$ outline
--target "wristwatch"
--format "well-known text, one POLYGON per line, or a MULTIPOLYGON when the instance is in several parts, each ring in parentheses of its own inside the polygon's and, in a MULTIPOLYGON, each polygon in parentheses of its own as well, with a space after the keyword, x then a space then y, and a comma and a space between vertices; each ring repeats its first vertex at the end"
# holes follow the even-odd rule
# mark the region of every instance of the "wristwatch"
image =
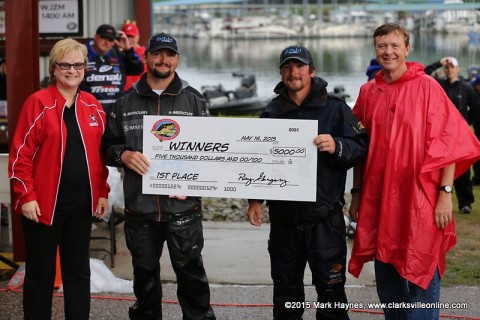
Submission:
POLYGON ((443 185, 445 186, 440 186, 439 189, 439 191, 444 191, 446 193, 452 193, 453 189, 452 186, 448 185, 443 185))

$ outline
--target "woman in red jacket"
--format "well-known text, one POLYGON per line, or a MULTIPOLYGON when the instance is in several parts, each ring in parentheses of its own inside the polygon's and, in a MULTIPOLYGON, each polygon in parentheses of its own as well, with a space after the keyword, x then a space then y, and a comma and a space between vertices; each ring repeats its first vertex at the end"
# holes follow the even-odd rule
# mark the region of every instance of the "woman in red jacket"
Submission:
POLYGON ((101 141, 105 126, 105 114, 99 102, 90 94, 79 90, 78 86, 83 80, 87 57, 86 46, 72 39, 65 39, 57 42, 50 51, 49 66, 50 86, 31 95, 23 105, 10 151, 9 172, 15 198, 14 208, 22 215, 26 249, 26 271, 23 301, 25 319, 51 319, 51 311, 55 274, 56 251, 59 246, 65 301, 65 319, 88 319, 90 308, 90 280, 89 249, 92 215, 101 218, 107 213, 109 187, 107 183, 108 170, 104 163, 100 150, 101 141))

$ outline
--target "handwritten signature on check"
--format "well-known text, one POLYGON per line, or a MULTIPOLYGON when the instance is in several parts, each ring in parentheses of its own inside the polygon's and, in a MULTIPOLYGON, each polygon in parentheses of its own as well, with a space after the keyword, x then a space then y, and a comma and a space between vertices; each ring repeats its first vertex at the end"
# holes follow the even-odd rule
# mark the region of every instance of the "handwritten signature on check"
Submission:
POLYGON ((244 182, 246 186, 250 186, 249 185, 258 183, 262 184, 266 182, 267 185, 277 185, 281 187, 285 187, 289 181, 284 179, 278 178, 270 178, 266 177, 265 173, 261 172, 259 176, 255 178, 253 178, 247 177, 245 173, 239 173, 239 175, 238 180, 244 182))

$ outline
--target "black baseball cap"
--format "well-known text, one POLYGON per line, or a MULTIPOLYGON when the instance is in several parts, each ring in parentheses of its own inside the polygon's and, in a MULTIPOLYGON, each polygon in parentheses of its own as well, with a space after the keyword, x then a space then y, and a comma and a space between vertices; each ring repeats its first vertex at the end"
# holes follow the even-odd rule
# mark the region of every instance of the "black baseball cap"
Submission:
POLYGON ((152 53, 160 50, 161 49, 169 49, 173 51, 179 55, 177 46, 176 41, 171 35, 163 33, 159 33, 161 34, 154 35, 148 42, 146 46, 146 52, 152 53))
POLYGON ((294 59, 298 60, 307 65, 313 65, 313 59, 311 54, 308 49, 302 46, 296 45, 294 46, 290 46, 284 49, 281 54, 280 57, 280 62, 279 67, 281 67, 285 62, 289 60, 294 59))
POLYGON ((113 40, 116 38, 116 31, 114 27, 110 25, 106 24, 105 24, 98 26, 96 33, 98 35, 102 38, 113 40))

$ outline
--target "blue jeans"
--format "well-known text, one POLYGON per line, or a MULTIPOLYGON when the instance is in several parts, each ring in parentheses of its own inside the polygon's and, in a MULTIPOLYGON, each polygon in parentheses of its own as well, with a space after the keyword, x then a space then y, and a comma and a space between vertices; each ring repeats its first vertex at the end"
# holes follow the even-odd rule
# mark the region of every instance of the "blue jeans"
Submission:
MULTIPOLYGON (((440 298, 440 278, 438 268, 435 272, 429 287, 425 290, 403 278, 398 272, 393 265, 384 263, 375 259, 375 272, 377 288, 377 292, 381 303, 413 303, 417 302, 430 303, 438 302, 440 298)), ((430 320, 439 319, 439 308, 384 308, 385 320, 430 320)))

